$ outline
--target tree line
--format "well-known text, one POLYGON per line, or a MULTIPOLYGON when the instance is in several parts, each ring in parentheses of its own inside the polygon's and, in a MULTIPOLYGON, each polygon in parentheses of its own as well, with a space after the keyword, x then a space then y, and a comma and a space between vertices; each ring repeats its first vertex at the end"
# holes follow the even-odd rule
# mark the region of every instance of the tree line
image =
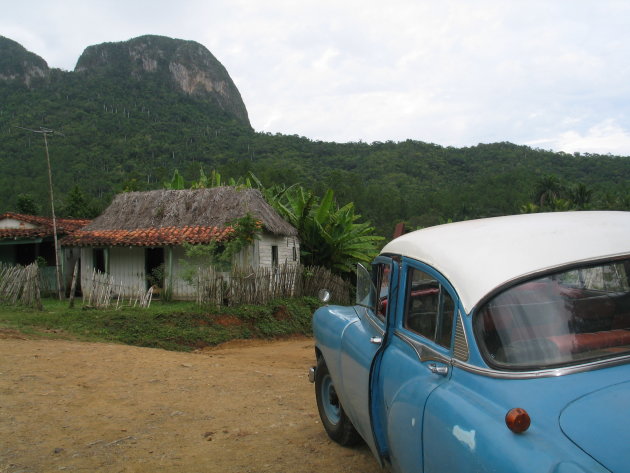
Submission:
POLYGON ((630 209, 630 157, 603 155, 559 153, 506 143, 482 144, 462 149, 417 141, 332 143, 312 140, 299 136, 256 132, 214 107, 179 92, 157 80, 119 81, 97 76, 87 78, 52 70, 50 80, 38 87, 28 88, 12 82, 0 82, 0 211, 15 210, 30 203, 45 215, 49 208, 43 144, 41 137, 15 127, 49 127, 64 134, 51 136, 49 142, 55 194, 61 217, 89 218, 99 214, 119 191, 158 189, 171 179, 175 168, 187 182, 198 178, 200 168, 234 178, 254 173, 265 187, 300 185, 322 201, 331 189, 340 208, 352 201, 354 209, 375 228, 377 234, 389 238, 397 222, 404 222, 411 229, 452 221, 531 211, 575 208, 630 209), (539 184, 553 176, 561 186, 541 201, 537 195, 539 184))

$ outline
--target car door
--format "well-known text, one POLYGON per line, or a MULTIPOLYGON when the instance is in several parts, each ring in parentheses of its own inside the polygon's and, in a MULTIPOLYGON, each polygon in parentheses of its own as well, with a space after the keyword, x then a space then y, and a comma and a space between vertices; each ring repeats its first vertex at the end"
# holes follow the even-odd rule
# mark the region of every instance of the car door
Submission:
POLYGON ((423 469, 423 448, 422 443, 424 406, 432 391, 449 380, 451 369, 451 348, 453 341, 453 330, 457 303, 454 291, 445 279, 429 266, 404 258, 400 277, 401 285, 396 314, 390 314, 391 320, 390 326, 391 336, 387 336, 374 364, 371 384, 372 394, 371 406, 375 436, 378 449, 382 456, 389 461, 394 472, 417 472, 423 469))
MULTIPOLYGON (((367 276, 370 290, 366 292, 366 297, 357 307, 358 321, 348 326, 343 333, 340 365, 344 396, 344 408, 356 429, 380 461, 376 443, 374 439, 370 413, 370 377, 374 361, 383 344, 388 317, 396 310, 396 304, 391 295, 398 281, 398 265, 389 257, 377 257, 372 265, 371 276, 367 276)), ((357 286, 361 286, 359 280, 357 286)))

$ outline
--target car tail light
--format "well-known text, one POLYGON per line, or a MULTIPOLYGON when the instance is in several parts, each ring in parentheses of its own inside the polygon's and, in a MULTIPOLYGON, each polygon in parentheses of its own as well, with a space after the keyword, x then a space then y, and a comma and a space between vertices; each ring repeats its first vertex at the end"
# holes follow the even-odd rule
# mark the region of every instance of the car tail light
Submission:
POLYGON ((509 410, 505 417, 505 421, 507 426, 512 432, 520 434, 526 431, 530 427, 531 421, 530 417, 526 410, 521 408, 514 408, 509 410))

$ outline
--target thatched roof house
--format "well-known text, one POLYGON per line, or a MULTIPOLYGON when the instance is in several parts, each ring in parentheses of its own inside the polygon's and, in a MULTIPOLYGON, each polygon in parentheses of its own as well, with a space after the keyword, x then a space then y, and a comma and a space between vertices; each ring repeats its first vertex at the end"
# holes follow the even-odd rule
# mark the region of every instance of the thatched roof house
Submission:
POLYGON ((145 192, 134 192, 119 194, 102 215, 80 230, 65 238, 62 243, 65 246, 153 246, 176 245, 183 242, 194 243, 206 243, 225 240, 232 231, 229 223, 249 213, 261 221, 264 229, 272 235, 297 237, 297 230, 280 216, 264 199, 259 190, 247 188, 241 189, 226 186, 207 189, 185 190, 157 190, 145 192))
POLYGON ((262 236, 233 260, 234 265, 258 268, 299 263, 299 243, 296 229, 282 218, 264 199, 259 190, 246 188, 242 189, 228 186, 207 189, 187 190, 161 190, 125 193, 117 196, 103 214, 84 227, 63 238, 61 244, 65 247, 81 247, 81 282, 85 288, 94 269, 108 273, 125 286, 139 288, 156 284, 152 274, 167 275, 159 285, 168 288, 174 298, 187 298, 192 296, 192 288, 180 277, 184 268, 189 262, 182 243, 203 244, 226 241, 234 230, 230 223, 249 214, 262 223, 262 236))

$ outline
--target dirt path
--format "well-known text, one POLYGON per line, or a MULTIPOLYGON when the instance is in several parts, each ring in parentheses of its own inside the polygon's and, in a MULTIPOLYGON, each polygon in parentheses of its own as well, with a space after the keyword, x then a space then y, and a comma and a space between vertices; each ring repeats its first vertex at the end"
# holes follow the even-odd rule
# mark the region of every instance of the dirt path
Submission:
POLYGON ((188 354, 119 345, 50 340, 27 340, 5 335, 0 341, 0 473, 65 471, 104 472, 348 472, 375 473, 381 471, 366 446, 349 450, 330 442, 319 423, 312 386, 307 380, 306 371, 313 362, 313 342, 306 338, 273 342, 241 342, 198 353, 188 354))

